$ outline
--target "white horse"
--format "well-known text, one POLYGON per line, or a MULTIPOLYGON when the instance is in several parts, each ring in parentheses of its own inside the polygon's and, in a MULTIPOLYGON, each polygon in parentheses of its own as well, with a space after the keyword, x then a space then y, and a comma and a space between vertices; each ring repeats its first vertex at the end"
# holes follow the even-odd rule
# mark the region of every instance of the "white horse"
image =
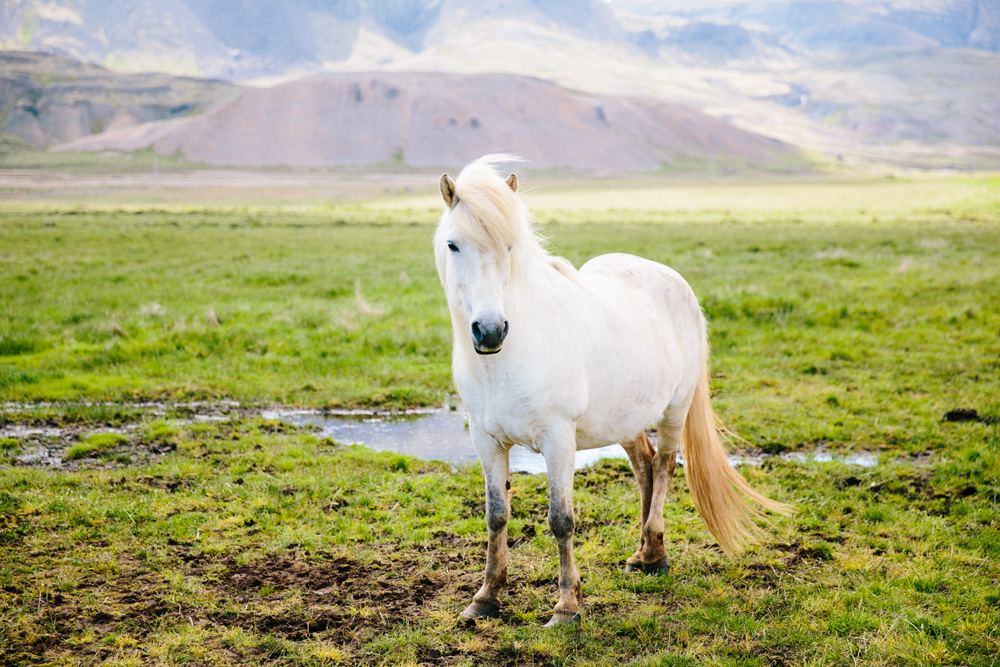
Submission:
POLYGON ((466 166, 455 181, 443 174, 440 185, 446 208, 434 236, 435 262, 448 299, 454 335, 453 372, 458 392, 468 411, 470 432, 485 476, 488 543, 484 584, 461 616, 469 618, 497 615, 507 570, 507 526, 510 514, 509 448, 517 444, 544 455, 549 483, 549 525, 560 551, 559 598, 549 625, 578 620, 582 601, 581 580, 573 557, 573 485, 575 451, 620 443, 628 454, 641 494, 641 542, 627 562, 626 570, 665 574, 668 568, 663 542, 663 505, 673 471, 676 447, 681 444, 686 460, 686 476, 697 510, 725 552, 737 552, 758 530, 759 511, 746 498, 774 512, 788 513, 790 508, 756 493, 728 463, 709 400, 706 325, 695 294, 677 272, 660 264, 624 253, 594 257, 577 272, 568 261, 550 255, 542 246, 517 191, 517 176, 501 177, 494 166, 513 158, 492 154, 466 166), (660 445, 654 448, 644 431, 655 423, 660 445))

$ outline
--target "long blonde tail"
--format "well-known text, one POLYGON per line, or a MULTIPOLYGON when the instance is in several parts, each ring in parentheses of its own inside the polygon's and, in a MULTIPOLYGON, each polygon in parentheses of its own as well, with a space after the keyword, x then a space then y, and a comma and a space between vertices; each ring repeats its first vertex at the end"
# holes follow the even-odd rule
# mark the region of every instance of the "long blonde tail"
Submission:
POLYGON ((755 491, 729 463, 710 400, 708 367, 705 359, 693 401, 688 413, 681 439, 682 449, 686 464, 685 473, 695 506, 707 527, 724 551, 732 554, 740 552, 748 542, 754 541, 761 531, 757 521, 765 516, 751 501, 764 509, 783 515, 792 514, 793 507, 770 499, 755 491))

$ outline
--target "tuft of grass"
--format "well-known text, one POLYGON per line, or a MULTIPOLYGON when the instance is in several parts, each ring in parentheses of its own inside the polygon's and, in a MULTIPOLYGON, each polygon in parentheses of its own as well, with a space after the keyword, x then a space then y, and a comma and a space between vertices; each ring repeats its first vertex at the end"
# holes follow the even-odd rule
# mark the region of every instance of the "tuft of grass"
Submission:
POLYGON ((70 461, 103 453, 115 448, 122 444, 128 442, 128 438, 124 435, 120 433, 110 432, 93 433, 86 437, 82 442, 67 449, 63 456, 64 460, 70 461))

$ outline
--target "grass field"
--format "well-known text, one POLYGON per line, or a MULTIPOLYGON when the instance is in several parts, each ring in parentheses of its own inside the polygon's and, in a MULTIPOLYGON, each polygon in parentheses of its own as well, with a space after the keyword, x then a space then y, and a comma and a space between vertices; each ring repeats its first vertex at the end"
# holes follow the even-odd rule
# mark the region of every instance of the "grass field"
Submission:
POLYGON ((256 416, 256 406, 405 408, 441 404, 449 393, 450 330, 429 247, 437 205, 430 191, 388 193, 368 182, 367 196, 328 201, 308 186, 283 202, 262 200, 251 192, 214 197, 173 189, 81 191, 61 182, 44 191, 0 186, 0 426, 12 434, 0 442, 0 664, 546 664, 724 665, 887 664, 996 665, 1000 651, 1000 302, 1000 179, 987 177, 739 182, 578 181, 561 177, 556 186, 528 193, 553 249, 578 264, 601 252, 628 251, 667 263, 686 275, 711 321, 714 402, 722 419, 761 452, 874 450, 879 466, 791 462, 777 457, 743 471, 758 489, 800 508, 796 517, 778 520, 765 543, 736 558, 723 557, 695 515, 681 475, 665 514, 671 575, 659 580, 620 571, 637 538, 637 493, 625 463, 611 460, 577 474, 578 560, 584 578, 585 616, 579 627, 542 630, 555 599, 556 549, 545 525, 545 476, 514 477, 512 574, 502 618, 466 626, 456 619, 481 578, 485 532, 478 467, 459 469, 356 448, 256 416), (45 439, 43 427, 66 429, 50 445, 67 463, 53 468, 23 463, 18 457, 45 439), (186 404, 240 402, 225 421, 191 423, 186 404), (150 400, 169 407, 157 416, 140 405, 150 400), (959 408, 969 421, 945 421, 945 414, 959 408))

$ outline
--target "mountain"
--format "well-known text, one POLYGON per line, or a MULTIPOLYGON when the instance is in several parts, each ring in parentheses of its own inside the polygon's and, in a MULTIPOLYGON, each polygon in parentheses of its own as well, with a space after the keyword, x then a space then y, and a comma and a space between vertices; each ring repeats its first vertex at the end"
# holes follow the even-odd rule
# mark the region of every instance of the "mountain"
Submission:
POLYGON ((612 7, 644 17, 668 16, 725 25, 755 26, 765 30, 786 44, 818 53, 841 53, 890 49, 941 46, 952 48, 964 48, 1000 52, 1000 4, 994 0, 860 0, 709 0, 695 3, 684 0, 613 0, 612 7))
POLYGON ((0 43, 7 48, 44 51, 131 72, 154 70, 178 74, 243 80, 309 70, 328 62, 346 60, 363 30, 374 32, 405 50, 418 51, 440 41, 465 24, 516 16, 524 22, 605 40, 622 38, 614 13, 601 0, 506 0, 486 4, 473 0, 289 0, 278 3, 259 0, 83 0, 6 0, 0 8, 0 43))
POLYGON ((500 0, 488 3, 471 0, 289 0, 280 3, 252 0, 6 0, 0 7, 0 44, 9 49, 44 51, 131 72, 155 70, 169 73, 241 80, 306 72, 348 59, 368 33, 403 51, 418 53, 455 40, 462 31, 487 24, 516 25, 523 32, 563 33, 648 54, 686 55, 712 63, 747 59, 772 49, 829 53, 940 46, 1000 52, 1000 4, 994 0, 840 0, 711 0, 696 3, 676 0, 500 0))
POLYGON ((153 74, 122 75, 94 65, 80 63, 69 58, 29 52, 0 51, 0 134, 16 135, 33 146, 41 148, 108 130, 113 130, 143 122, 197 113, 233 97, 240 89, 227 82, 153 74))
POLYGON ((160 153, 179 153, 192 160, 215 164, 244 165, 287 164, 310 165, 400 163, 436 166, 462 164, 488 152, 501 150, 520 154, 535 167, 567 166, 595 170, 650 170, 672 165, 688 166, 718 160, 722 166, 777 168, 801 167, 806 163, 791 146, 747 132, 686 106, 656 101, 593 96, 571 91, 535 78, 498 74, 462 75, 397 73, 328 74, 261 89, 253 89, 205 114, 131 127, 87 137, 62 146, 60 150, 133 150, 153 145, 160 153))
POLYGON ((128 72, 153 71, 213 77, 255 85, 273 85, 325 72, 435 72, 465 75, 499 73, 536 77, 588 95, 686 105, 735 127, 859 166, 882 162, 933 167, 964 165, 974 156, 983 167, 1000 161, 1000 51, 1000 2, 993 0, 653 0, 395 0, 171 0, 7 0, 0 4, 0 47, 49 51, 128 72))

